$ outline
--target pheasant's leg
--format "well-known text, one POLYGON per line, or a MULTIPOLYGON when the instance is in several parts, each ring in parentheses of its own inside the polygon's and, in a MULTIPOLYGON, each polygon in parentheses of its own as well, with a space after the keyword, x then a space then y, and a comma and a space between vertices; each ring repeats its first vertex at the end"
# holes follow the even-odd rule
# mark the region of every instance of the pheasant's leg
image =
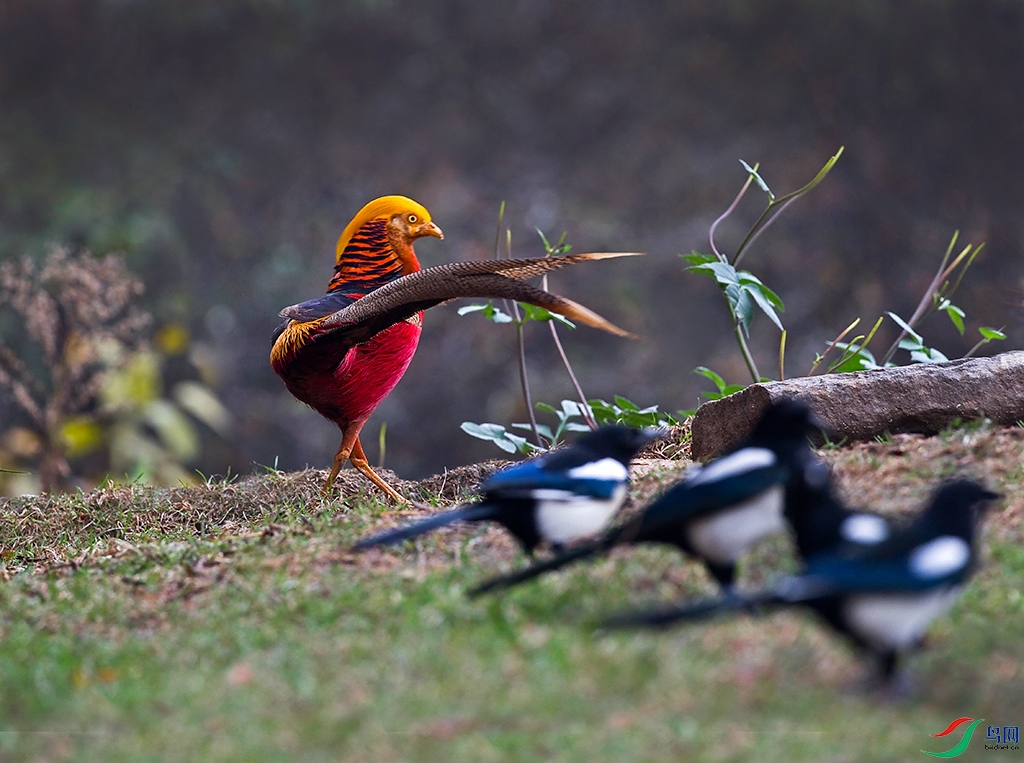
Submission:
POLYGON ((349 457, 349 459, 354 467, 361 472, 390 497, 395 503, 409 503, 409 501, 401 495, 378 475, 374 471, 369 465, 357 435, 349 457))
POLYGON ((358 435, 363 422, 350 422, 343 430, 343 436, 342 441, 335 455, 331 471, 321 491, 322 495, 326 496, 330 490, 341 469, 349 458, 355 446, 358 442, 358 435))

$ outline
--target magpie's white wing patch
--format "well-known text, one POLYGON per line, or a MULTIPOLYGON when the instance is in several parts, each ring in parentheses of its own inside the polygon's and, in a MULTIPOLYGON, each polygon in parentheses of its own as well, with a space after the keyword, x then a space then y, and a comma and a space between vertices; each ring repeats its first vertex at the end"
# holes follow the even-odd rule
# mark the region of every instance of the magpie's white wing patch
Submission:
POLYGON ((782 513, 784 492, 782 485, 774 485, 769 489, 745 501, 693 521, 688 530, 689 539, 693 547, 704 557, 718 563, 734 562, 751 547, 765 538, 785 532, 786 526, 782 513))
POLYGON ((696 474, 692 478, 692 483, 697 484, 720 480, 757 469, 771 466, 776 463, 776 456, 772 451, 764 448, 747 447, 725 456, 705 466, 696 474))
POLYGON ((579 496, 565 491, 536 491, 533 497, 537 498, 536 519, 540 535, 550 542, 563 544, 604 531, 615 513, 625 500, 627 489, 626 484, 619 484, 608 499, 597 499, 579 496), (549 492, 550 496, 544 498, 535 494, 543 492, 549 492))
POLYGON ((915 549, 911 554, 909 560, 910 571, 919 578, 937 578, 946 576, 962 569, 968 564, 971 554, 970 546, 961 538, 954 536, 941 536, 915 549))
POLYGON ((596 461, 589 462, 566 471, 567 476, 574 479, 593 479, 613 481, 625 481, 628 477, 628 468, 615 458, 606 457, 596 461))
POLYGON ((861 544, 876 544, 886 539, 890 533, 887 522, 880 517, 869 514, 853 514, 843 521, 840 531, 842 537, 848 541, 861 544))

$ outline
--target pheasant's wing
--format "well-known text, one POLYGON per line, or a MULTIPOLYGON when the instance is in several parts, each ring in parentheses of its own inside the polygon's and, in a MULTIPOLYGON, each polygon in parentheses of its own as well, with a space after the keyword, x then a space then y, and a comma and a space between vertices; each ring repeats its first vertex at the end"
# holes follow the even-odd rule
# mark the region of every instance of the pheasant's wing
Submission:
POLYGON ((303 323, 308 323, 332 314, 352 304, 358 298, 338 292, 332 292, 320 297, 308 300, 301 303, 284 308, 279 312, 279 316, 285 319, 276 329, 272 337, 272 343, 276 342, 279 336, 284 333, 292 322, 303 323))
POLYGON ((358 297, 340 292, 331 292, 320 297, 314 298, 282 309, 279 313, 281 317, 302 322, 312 321, 332 314, 349 306, 358 300, 358 297))

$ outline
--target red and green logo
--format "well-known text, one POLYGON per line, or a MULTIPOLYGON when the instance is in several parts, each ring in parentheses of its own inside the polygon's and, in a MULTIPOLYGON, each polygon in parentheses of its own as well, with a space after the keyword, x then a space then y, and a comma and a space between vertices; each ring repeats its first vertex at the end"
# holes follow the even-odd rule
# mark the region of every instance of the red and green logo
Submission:
POLYGON ((959 756, 965 751, 969 744, 976 728, 984 719, 974 719, 967 717, 963 717, 955 720, 943 731, 937 734, 931 734, 932 737, 944 737, 948 735, 963 724, 970 723, 964 732, 960 742, 950 749, 943 752, 934 752, 921 750, 924 754, 940 758, 951 758, 959 756))

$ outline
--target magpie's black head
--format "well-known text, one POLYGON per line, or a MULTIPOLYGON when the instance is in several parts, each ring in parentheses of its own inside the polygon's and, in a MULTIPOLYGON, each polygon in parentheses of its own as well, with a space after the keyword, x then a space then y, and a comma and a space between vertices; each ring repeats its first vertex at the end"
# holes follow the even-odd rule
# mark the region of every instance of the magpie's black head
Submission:
POLYGON ((989 502, 1000 498, 1001 494, 991 491, 975 481, 960 479, 945 484, 937 490, 926 512, 937 530, 970 539, 981 512, 989 502))
POLYGON ((628 466, 633 457, 647 444, 664 436, 666 431, 662 429, 636 429, 623 426, 604 426, 585 435, 576 442, 577 447, 588 449, 600 457, 608 457, 613 458, 628 466))
POLYGON ((783 399, 770 405, 755 426, 751 435, 751 442, 760 445, 768 446, 785 441, 803 441, 808 437, 820 431, 809 407, 804 403, 795 399, 783 399))

